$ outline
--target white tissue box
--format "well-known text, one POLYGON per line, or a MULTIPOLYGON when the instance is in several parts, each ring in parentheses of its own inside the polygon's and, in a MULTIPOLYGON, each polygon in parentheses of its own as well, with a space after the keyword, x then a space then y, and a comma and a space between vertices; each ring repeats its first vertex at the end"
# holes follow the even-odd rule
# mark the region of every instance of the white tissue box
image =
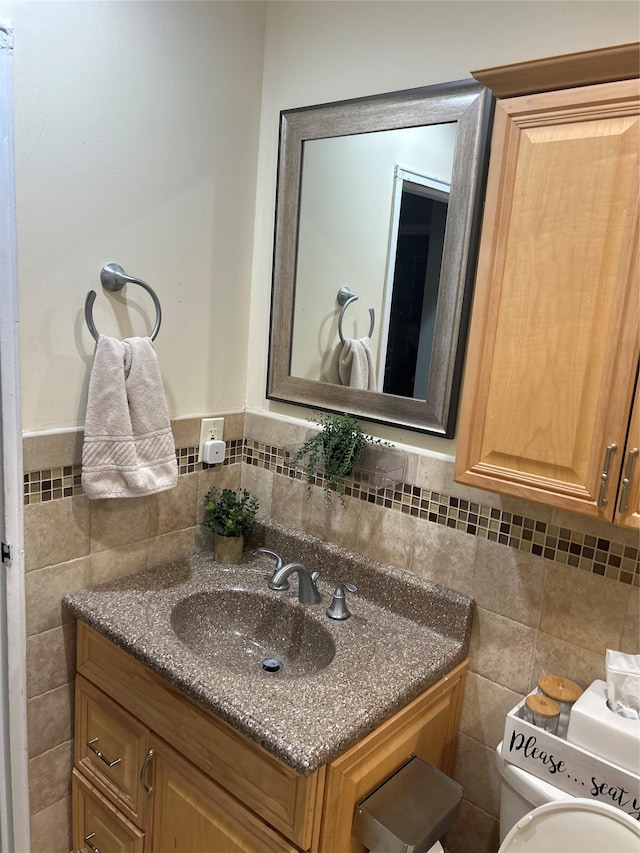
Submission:
MULTIPOLYGON (((525 701, 524 699, 507 714, 502 749, 502 758, 507 761, 573 796, 588 798, 614 806, 640 820, 640 776, 625 769, 577 745, 532 725, 522 718, 525 701)), ((638 756, 637 747, 633 755, 638 756)))
POLYGON ((634 773, 640 773, 640 720, 627 719, 614 713, 607 707, 607 686, 605 681, 595 680, 574 704, 571 711, 567 739, 577 745, 596 752, 602 757, 634 773))

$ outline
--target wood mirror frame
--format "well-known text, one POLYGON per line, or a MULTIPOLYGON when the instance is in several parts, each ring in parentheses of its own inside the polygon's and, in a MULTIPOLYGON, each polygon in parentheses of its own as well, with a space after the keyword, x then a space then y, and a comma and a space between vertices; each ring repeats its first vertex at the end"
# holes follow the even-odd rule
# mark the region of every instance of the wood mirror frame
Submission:
POLYGON ((476 256, 487 155, 487 144, 492 103, 490 91, 472 79, 392 93, 281 112, 267 398, 318 408, 348 412, 362 418, 449 438, 454 435, 476 256), (315 139, 453 122, 457 123, 454 157, 432 351, 426 400, 356 389, 292 376, 290 370, 295 302, 303 143, 315 139))

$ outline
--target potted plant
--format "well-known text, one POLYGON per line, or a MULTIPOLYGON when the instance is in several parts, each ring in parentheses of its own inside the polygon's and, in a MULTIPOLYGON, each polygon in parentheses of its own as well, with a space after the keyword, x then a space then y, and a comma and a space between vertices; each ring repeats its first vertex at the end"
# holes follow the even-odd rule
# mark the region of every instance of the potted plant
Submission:
POLYGON ((298 466, 302 463, 307 484, 307 493, 309 497, 317 476, 324 476, 323 486, 327 503, 331 503, 332 493, 337 492, 342 505, 345 506, 345 478, 351 474, 355 466, 363 459, 368 443, 382 444, 382 442, 366 434, 355 418, 345 413, 318 413, 315 420, 320 427, 320 431, 309 436, 297 450, 291 462, 291 476, 294 476, 298 466))
POLYGON ((241 561, 245 535, 253 528, 259 506, 257 497, 245 489, 232 490, 225 488, 221 490, 213 486, 204 497, 204 513, 202 527, 214 533, 214 550, 216 561, 220 563, 235 564, 241 561))

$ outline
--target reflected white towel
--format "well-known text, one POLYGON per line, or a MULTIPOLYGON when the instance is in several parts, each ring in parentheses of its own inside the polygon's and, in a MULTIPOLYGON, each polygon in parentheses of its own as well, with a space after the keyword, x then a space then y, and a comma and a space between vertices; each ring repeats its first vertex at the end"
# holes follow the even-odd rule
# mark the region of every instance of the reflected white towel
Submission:
POLYGON ((130 338, 122 341, 106 336, 99 336, 90 379, 82 459, 82 487, 90 499, 144 496, 172 488, 177 484, 178 473, 174 441, 158 361, 149 338, 130 338))
POLYGON ((341 384, 352 388, 376 391, 376 385, 375 369, 371 347, 371 342, 369 336, 361 339, 346 339, 343 344, 338 361, 338 372, 341 384))

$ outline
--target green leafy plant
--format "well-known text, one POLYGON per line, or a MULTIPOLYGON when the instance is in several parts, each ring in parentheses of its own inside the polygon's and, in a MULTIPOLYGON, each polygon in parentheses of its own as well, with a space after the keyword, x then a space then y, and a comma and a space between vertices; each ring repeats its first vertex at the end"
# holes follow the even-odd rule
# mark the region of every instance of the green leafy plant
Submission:
POLYGON ((204 498, 204 514, 202 526, 205 529, 226 537, 243 536, 251 530, 254 524, 259 506, 258 498, 246 489, 231 490, 226 488, 221 490, 214 487, 207 492, 204 498))
POLYGON ((290 463, 291 476, 295 476, 298 467, 302 465, 307 486, 307 493, 310 497, 312 488, 318 477, 324 477, 323 486, 327 503, 331 503, 333 493, 337 493, 342 505, 345 506, 345 479, 362 460, 368 443, 390 445, 364 433, 363 429, 355 418, 345 413, 317 413, 314 420, 320 427, 320 431, 308 437, 295 453, 290 463))

